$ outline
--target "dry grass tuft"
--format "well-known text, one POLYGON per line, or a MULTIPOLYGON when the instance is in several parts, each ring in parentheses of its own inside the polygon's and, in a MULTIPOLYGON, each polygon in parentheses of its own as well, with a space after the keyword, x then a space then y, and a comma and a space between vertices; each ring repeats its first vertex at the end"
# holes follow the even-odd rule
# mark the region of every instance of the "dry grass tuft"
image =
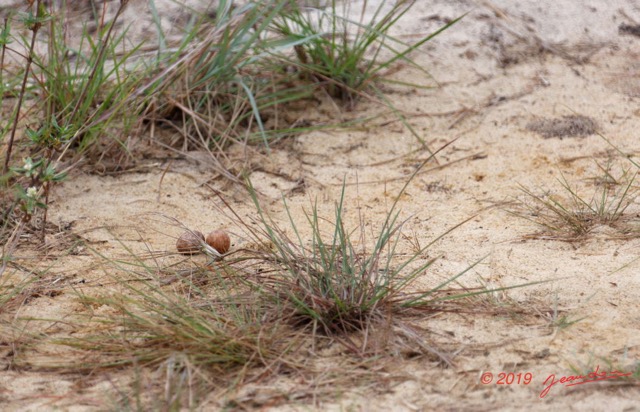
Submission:
POLYGON ((527 236, 531 238, 542 238, 573 242, 582 241, 589 237, 596 228, 608 228, 613 230, 612 238, 632 238, 640 235, 639 229, 633 222, 632 215, 625 213, 634 202, 638 194, 634 185, 637 173, 632 174, 627 170, 623 170, 620 176, 614 177, 609 167, 600 167, 604 174, 593 179, 596 189, 590 198, 583 197, 576 188, 569 183, 563 175, 559 181, 563 190, 563 194, 553 195, 549 193, 543 194, 537 194, 525 187, 520 188, 526 196, 524 200, 518 200, 517 205, 510 213, 533 222, 542 227, 543 231, 527 236))

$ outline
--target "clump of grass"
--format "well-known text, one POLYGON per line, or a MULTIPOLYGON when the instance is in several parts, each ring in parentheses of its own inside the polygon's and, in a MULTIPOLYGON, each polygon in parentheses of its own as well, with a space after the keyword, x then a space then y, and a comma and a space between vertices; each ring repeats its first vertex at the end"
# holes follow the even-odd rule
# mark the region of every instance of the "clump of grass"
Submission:
POLYGON ((91 322, 108 326, 107 336, 101 335, 99 339, 86 346, 121 358, 113 365, 136 363, 141 365, 154 364, 167 358, 168 354, 178 350, 188 355, 195 365, 220 365, 221 370, 230 365, 242 365, 250 361, 262 362, 274 354, 267 344, 275 336, 263 329, 262 321, 269 323, 260 311, 261 305, 250 305, 251 300, 246 297, 250 291, 241 289, 237 271, 231 266, 222 262, 181 269, 180 261, 159 267, 158 254, 152 253, 148 256, 139 256, 129 250, 131 258, 114 260, 101 256, 117 275, 112 275, 121 288, 115 295, 94 297, 79 295, 80 300, 91 314, 93 307, 105 305, 115 311, 105 316, 90 314, 91 322), (164 281, 167 277, 184 280, 180 284, 186 286, 186 293, 181 293, 180 288, 171 287, 164 281), (202 287, 207 284, 215 284, 217 295, 202 287), (146 259, 151 259, 155 264, 147 264, 146 259))
MULTIPOLYGON (((429 77, 429 72, 409 58, 409 54, 457 22, 459 18, 454 20, 435 32, 409 45, 391 36, 389 32, 414 5, 416 0, 404 0, 395 2, 390 6, 383 1, 376 7, 370 20, 364 21, 369 4, 366 0, 361 7, 359 20, 354 20, 349 16, 351 9, 349 3, 332 0, 326 8, 302 7, 297 1, 290 1, 288 6, 280 16, 273 21, 272 29, 279 35, 292 40, 294 45, 295 57, 279 54, 280 58, 295 66, 303 77, 318 83, 333 97, 348 103, 352 108, 357 96, 375 91, 375 82, 382 79, 385 74, 392 70, 397 63, 403 62, 417 69, 429 77)), ((421 87, 418 85, 405 83, 413 87, 421 87)))
POLYGON ((129 286, 126 294, 110 297, 82 297, 80 301, 89 309, 93 306, 104 306, 114 311, 108 315, 92 315, 93 319, 90 323, 103 333, 60 341, 71 346, 100 353, 107 358, 101 365, 116 367, 135 364, 143 366, 153 366, 163 362, 178 353, 185 355, 193 365, 222 372, 231 368, 252 363, 264 365, 265 359, 273 359, 275 352, 268 345, 269 335, 260 323, 258 314, 239 299, 231 304, 209 301, 195 305, 179 295, 142 282, 140 287, 129 286))
POLYGON ((184 150, 199 149, 223 155, 225 148, 233 142, 248 142, 257 134, 268 148, 268 131, 263 121, 264 111, 275 106, 309 95, 303 89, 289 88, 285 90, 278 84, 277 73, 264 70, 262 65, 267 56, 263 50, 269 48, 271 43, 263 39, 265 32, 271 23, 282 11, 285 1, 251 2, 238 8, 233 8, 230 1, 220 1, 213 20, 202 19, 191 27, 176 50, 161 58, 163 70, 158 71, 149 83, 142 88, 147 96, 143 116, 147 121, 171 127, 183 138, 181 145, 171 144, 184 150))
MULTIPOLYGON (((2 33, 2 61, 7 50, 24 58, 24 68, 10 121, 0 127, 8 136, 7 150, 3 162, 2 185, 15 193, 13 199, 2 198, 4 210, 2 224, 15 220, 21 224, 28 222, 38 210, 43 212, 41 237, 44 241, 49 195, 54 184, 63 180, 71 166, 63 164, 73 152, 72 148, 84 150, 105 134, 114 119, 125 125, 129 119, 122 105, 126 101, 131 83, 136 76, 125 76, 124 65, 136 48, 119 57, 116 48, 126 34, 113 37, 113 28, 129 0, 121 1, 114 17, 109 24, 99 29, 93 38, 86 29, 80 37, 80 44, 76 50, 66 32, 66 2, 57 10, 55 5, 33 0, 26 11, 15 14, 23 24, 17 28, 6 23, 2 33), (21 167, 17 165, 13 158, 18 128, 25 130, 20 152, 28 154, 21 167), (36 46, 44 30, 47 38, 44 53, 36 46), (16 35, 22 28, 32 32, 28 38, 16 35), (22 119, 27 115, 37 117, 37 121, 22 119), (16 48, 7 48, 8 43, 17 43, 16 48), (21 216, 14 216, 20 210, 21 216)), ((9 65, 0 68, 3 80, 10 74, 9 65)))
MULTIPOLYGON (((61 128, 66 132, 66 139, 62 139, 54 149, 58 151, 71 147, 84 151, 105 135, 114 122, 123 134, 127 133, 136 116, 124 104, 129 96, 133 87, 140 81, 140 75, 131 64, 132 59, 142 44, 121 51, 119 46, 126 43, 127 29, 116 35, 114 29, 129 0, 125 0, 120 2, 115 14, 108 24, 99 27, 93 36, 85 26, 75 46, 64 29, 65 22, 66 6, 57 11, 57 16, 50 21, 46 56, 34 55, 34 62, 38 68, 37 85, 43 92, 45 105, 44 110, 44 127, 47 134, 58 136, 61 128)), ((116 142, 123 143, 118 138, 112 138, 116 142)))
POLYGON ((374 8, 370 20, 366 21, 365 16, 369 8, 369 2, 365 1, 360 5, 359 18, 352 19, 350 3, 333 0, 324 8, 303 7, 297 1, 289 0, 288 6, 273 22, 271 31, 284 38, 288 47, 293 47, 294 54, 279 51, 275 54, 277 58, 294 67, 303 83, 325 91, 329 96, 343 103, 348 110, 353 109, 359 98, 364 96, 381 102, 396 116, 423 147, 433 155, 425 141, 390 100, 385 97, 378 85, 384 81, 414 88, 426 88, 430 86, 385 78, 403 64, 410 66, 430 78, 428 71, 410 58, 410 54, 461 19, 455 19, 433 33, 408 44, 390 35, 391 31, 405 14, 409 12, 416 2, 415 0, 404 0, 393 2, 381 2, 374 8))
POLYGON ((637 230, 627 224, 625 212, 629 206, 633 204, 637 195, 637 191, 634 186, 636 174, 630 174, 628 170, 623 170, 621 176, 615 178, 609 168, 600 168, 604 171, 604 175, 594 180, 599 187, 589 199, 582 196, 578 190, 567 181, 564 175, 558 180, 565 196, 546 194, 537 194, 522 185, 521 190, 531 202, 518 201, 519 206, 529 212, 511 211, 515 215, 531 221, 542 227, 544 231, 531 235, 534 238, 549 238, 566 241, 577 241, 585 239, 596 227, 606 226, 615 229, 619 236, 625 237, 638 235, 637 230))
POLYGON ((347 228, 344 219, 344 185, 341 197, 335 207, 334 220, 330 221, 319 217, 316 204, 307 216, 307 222, 312 233, 310 245, 304 242, 296 225, 289 212, 291 229, 295 235, 295 241, 264 215, 255 195, 256 206, 259 210, 264 231, 275 250, 267 258, 282 269, 280 281, 270 286, 274 294, 295 306, 296 316, 303 322, 310 323, 328 333, 364 330, 371 323, 382 318, 396 303, 401 304, 400 292, 433 263, 435 259, 430 259, 405 273, 402 271, 422 255, 423 250, 397 267, 393 267, 402 226, 398 213, 389 214, 381 228, 372 250, 367 250, 364 222, 360 222, 358 237, 354 238, 352 229, 347 228), (328 223, 330 234, 326 235, 322 229, 323 223, 328 223))
MULTIPOLYGON (((113 30, 129 0, 121 1, 114 17, 110 23, 96 32, 95 38, 84 28, 77 47, 73 46, 65 29, 66 20, 66 5, 58 9, 39 0, 31 3, 36 12, 29 10, 20 16, 23 24, 32 34, 28 44, 22 44, 26 52, 22 84, 14 112, 8 149, 4 161, 5 173, 11 159, 13 142, 25 103, 34 105, 27 110, 41 112, 43 121, 36 129, 41 138, 33 142, 34 148, 46 151, 49 156, 45 156, 50 163, 54 152, 64 151, 70 143, 85 148, 107 129, 112 119, 126 114, 126 110, 112 111, 110 117, 98 123, 93 121, 113 106, 124 101, 130 84, 127 79, 136 78, 125 75, 124 65, 137 47, 120 56, 115 48, 123 41, 126 32, 113 38, 113 30), (34 47, 43 27, 47 28, 46 50, 42 54, 34 47), (30 78, 33 86, 27 87, 30 78), (39 98, 33 99, 35 93, 39 98)), ((27 132, 36 133, 27 127, 27 132)))
POLYGON ((436 313, 443 310, 463 311, 470 298, 511 288, 473 290, 462 288, 451 288, 459 278, 473 268, 479 261, 434 287, 424 290, 415 287, 415 281, 426 274, 435 259, 425 257, 427 249, 440 239, 466 222, 460 223, 418 250, 406 255, 400 253, 403 226, 406 221, 402 221, 397 210, 399 195, 372 240, 367 237, 364 219, 361 214, 355 228, 351 228, 345 218, 345 184, 335 205, 333 220, 319 216, 317 204, 313 204, 311 212, 306 214, 305 231, 294 219, 285 201, 284 206, 289 218, 288 228, 283 229, 264 212, 256 194, 249 182, 249 189, 259 216, 258 221, 246 222, 229 207, 238 225, 242 226, 253 244, 267 246, 250 250, 246 259, 258 267, 258 276, 249 277, 251 286, 282 310, 293 313, 290 318, 297 325, 335 337, 357 353, 366 353, 369 348, 368 337, 375 328, 382 325, 399 325, 403 316, 419 313, 436 313), (362 337, 362 346, 358 347, 351 339, 355 333, 362 337), (310 240, 304 236, 310 232, 310 240))

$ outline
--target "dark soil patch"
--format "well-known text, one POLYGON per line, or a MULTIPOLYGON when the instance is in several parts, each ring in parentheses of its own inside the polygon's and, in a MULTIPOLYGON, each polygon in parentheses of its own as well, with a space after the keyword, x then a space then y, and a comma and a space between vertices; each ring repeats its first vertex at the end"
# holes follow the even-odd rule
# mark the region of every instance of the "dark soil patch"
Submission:
POLYGON ((621 24, 618 28, 619 32, 619 34, 623 34, 632 35, 638 37, 640 37, 640 25, 621 24))
POLYGON ((579 115, 571 115, 556 119, 542 119, 533 121, 527 124, 526 128, 541 135, 545 138, 550 138, 557 137, 561 139, 565 137, 584 137, 595 133, 597 128, 596 122, 591 118, 579 115))

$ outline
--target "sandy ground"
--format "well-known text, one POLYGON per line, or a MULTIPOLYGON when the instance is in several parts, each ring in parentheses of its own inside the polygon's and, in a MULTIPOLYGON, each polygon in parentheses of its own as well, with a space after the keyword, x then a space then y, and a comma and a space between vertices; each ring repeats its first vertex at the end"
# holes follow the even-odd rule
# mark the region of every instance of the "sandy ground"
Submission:
MULTIPOLYGON (((563 176, 588 199, 598 190, 589 179, 602 175, 596 164, 610 162, 614 176, 633 166, 600 136, 587 130, 585 135, 546 136, 539 130, 554 126, 553 120, 578 115, 591 119, 599 132, 624 153, 636 154, 640 121, 640 38, 618 28, 640 23, 640 3, 632 0, 592 1, 549 0, 535 1, 420 1, 395 33, 408 40, 436 29, 447 21, 468 12, 462 21, 421 49, 413 58, 430 71, 439 87, 413 90, 387 87, 388 96, 433 150, 455 140, 438 154, 439 165, 429 162, 411 183, 400 203, 403 217, 411 217, 405 230, 408 237, 424 244, 470 216, 478 215, 431 247, 429 256, 442 256, 420 283, 425 286, 435 285, 484 257, 484 261, 459 280, 462 285, 498 287, 545 280, 553 281, 497 294, 496 301, 509 299, 532 312, 522 321, 506 317, 442 314, 423 323, 438 341, 446 341, 454 354, 455 367, 446 369, 420 357, 398 361, 391 371, 406 377, 399 383, 336 389, 334 399, 292 401, 277 407, 286 410, 540 410, 640 410, 640 388, 636 381, 614 379, 574 386, 557 383, 544 398, 540 396, 550 375, 569 376, 581 372, 638 371, 640 346, 638 237, 621 238, 615 228, 599 227, 583 240, 572 242, 529 236, 541 230, 534 223, 510 214, 517 199, 526 199, 519 184, 535 192, 566 196, 558 180, 563 176), (496 384, 500 373, 531 374, 531 383, 496 384), (560 316, 577 323, 560 329, 560 316), (494 375, 491 383, 483 384, 487 371, 494 375)), ((259 166, 251 178, 275 220, 287 221, 280 197, 285 192, 294 217, 303 223, 311 200, 318 199, 320 212, 330 217, 344 178, 347 183, 347 217, 356 218, 358 205, 375 228, 408 177, 429 155, 403 125, 373 102, 359 103, 356 115, 378 115, 378 119, 358 129, 318 131, 296 137, 292 144, 274 147, 272 155, 252 158, 251 164, 259 166), (290 190, 303 180, 303 190, 290 190)), ((170 164, 155 159, 144 172, 104 176, 79 172, 56 190, 50 213, 54 223, 73 222, 73 228, 106 254, 122 253, 115 237, 143 251, 146 243, 156 250, 171 250, 177 230, 165 234, 152 231, 141 213, 158 211, 204 231, 222 226, 234 234, 234 248, 243 246, 239 230, 218 214, 211 191, 202 185, 213 172, 206 161, 177 160, 170 164), (112 226, 110 231, 95 228, 112 226)), ((18 371, 0 372, 0 405, 2 410, 99 410, 106 407, 98 393, 104 386, 76 389, 73 377, 18 371)), ((101 279, 85 269, 91 264, 90 254, 82 254, 53 262, 55 270, 78 287, 94 287, 101 279)), ((72 293, 38 297, 22 309, 24 316, 63 317, 75 308, 72 293)), ((218 179, 208 183, 224 192, 241 216, 256 212, 243 190, 218 179)), ((625 213, 625 229, 638 230, 640 205, 634 200, 625 213)), ((347 115, 324 102, 309 110, 327 112, 337 120, 347 115)), ((414 80, 420 74, 405 68, 394 77, 414 80)), ((145 2, 133 2, 132 9, 148 12, 145 2)), ((216 409, 221 405, 212 399, 202 410, 216 409)), ((141 22, 140 31, 152 27, 141 22)), ((433 86, 434 80, 418 78, 433 86)))

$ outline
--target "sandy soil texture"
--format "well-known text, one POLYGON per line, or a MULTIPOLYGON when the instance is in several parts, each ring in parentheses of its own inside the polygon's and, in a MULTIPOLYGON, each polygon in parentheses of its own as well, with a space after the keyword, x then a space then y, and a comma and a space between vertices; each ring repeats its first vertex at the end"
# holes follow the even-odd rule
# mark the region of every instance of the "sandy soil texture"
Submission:
MULTIPOLYGON (((534 221, 544 215, 529 193, 571 205, 571 197, 561 183, 568 182, 587 202, 603 190, 602 180, 631 176, 638 170, 626 157, 637 155, 640 124, 640 2, 633 0, 589 1, 551 0, 518 2, 493 0, 420 0, 393 33, 408 42, 466 13, 462 20, 412 55, 433 77, 428 79, 408 66, 391 76, 435 86, 424 90, 385 85, 387 96, 432 150, 443 149, 412 180, 400 201, 406 236, 403 253, 410 253, 412 244, 426 244, 465 219, 470 220, 434 244, 427 254, 439 258, 418 285, 432 287, 483 259, 457 282, 466 287, 496 288, 542 281, 550 281, 491 294, 486 302, 509 305, 518 316, 484 315, 481 307, 474 313, 439 314, 420 322, 427 340, 440 343, 454 363, 448 368, 425 356, 397 356, 377 378, 364 385, 334 388, 334 393, 317 399, 295 398, 296 384, 283 379, 268 390, 257 385, 244 388, 237 398, 264 391, 267 401, 251 405, 268 410, 554 410, 640 411, 640 304, 640 235, 640 205, 633 195, 638 183, 631 183, 628 207, 617 222, 599 222, 584 236, 572 235, 566 222, 560 231, 546 231, 534 221), (595 371, 607 379, 573 386, 563 381, 542 392, 554 379, 595 371), (615 372, 635 374, 635 379, 619 377, 615 372)), ((320 212, 329 217, 346 181, 346 215, 356 224, 360 210, 372 228, 379 224, 408 178, 430 154, 386 107, 363 99, 351 113, 321 100, 307 107, 310 120, 320 113, 337 121, 372 115, 373 119, 356 128, 310 131, 272 148, 270 155, 258 151, 250 156, 251 180, 263 197, 264 206, 277 222, 288 222, 281 198, 284 193, 294 220, 305 223, 305 212, 317 198, 320 212)), ((101 175, 77 170, 54 194, 49 216, 56 225, 68 226, 105 255, 121 257, 123 244, 137 250, 173 250, 177 228, 157 231, 146 212, 160 212, 202 232, 221 227, 232 233, 233 249, 247 246, 240 229, 217 211, 220 203, 206 184, 221 191, 241 217, 257 213, 244 189, 218 178, 209 158, 195 153, 173 160, 149 159, 127 173, 101 175)), ((78 410, 107 410, 112 384, 95 375, 80 385, 76 376, 8 369, 0 373, 0 409, 8 411, 78 410)), ((20 315, 62 319, 80 309, 69 289, 101 290, 104 274, 91 270, 93 256, 80 248, 76 255, 55 259, 55 247, 50 261, 62 284, 58 293, 35 297, 21 309, 20 315)), ((131 2, 127 19, 136 16, 140 33, 153 30, 147 1, 131 2)), ((157 2, 166 25, 177 24, 169 2, 157 2)), ((217 410, 225 404, 218 399, 207 399, 201 410, 217 410)))

